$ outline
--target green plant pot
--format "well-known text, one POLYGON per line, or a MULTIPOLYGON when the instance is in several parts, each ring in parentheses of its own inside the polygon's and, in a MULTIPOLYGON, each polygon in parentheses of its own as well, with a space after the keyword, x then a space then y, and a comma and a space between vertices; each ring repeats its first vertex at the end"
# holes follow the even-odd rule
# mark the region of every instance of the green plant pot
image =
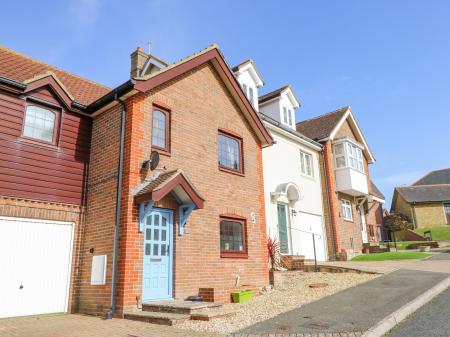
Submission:
POLYGON ((241 303, 251 301, 253 300, 253 296, 254 292, 253 290, 242 290, 244 291, 234 292, 232 294, 232 299, 234 303, 241 303))

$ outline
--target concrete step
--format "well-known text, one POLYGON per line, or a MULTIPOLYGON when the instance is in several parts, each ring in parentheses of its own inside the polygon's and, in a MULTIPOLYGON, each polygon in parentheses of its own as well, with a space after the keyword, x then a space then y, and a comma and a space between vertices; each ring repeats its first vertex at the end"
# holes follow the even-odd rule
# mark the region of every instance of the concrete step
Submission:
POLYGON ((184 314, 171 313, 161 312, 155 312, 140 311, 136 312, 127 312, 123 314, 125 319, 150 323, 162 325, 172 326, 183 322, 190 319, 190 315, 184 314))
POLYGON ((236 312, 231 310, 227 310, 222 308, 218 308, 216 309, 207 309, 192 313, 190 317, 191 317, 191 321, 192 320, 211 321, 212 320, 220 318, 224 318, 229 317, 236 315, 236 312))
POLYGON ((223 303, 217 302, 204 302, 184 301, 173 300, 169 301, 161 301, 142 303, 142 310, 148 312, 162 312, 169 313, 186 314, 190 315, 190 314, 204 310, 223 307, 223 303))

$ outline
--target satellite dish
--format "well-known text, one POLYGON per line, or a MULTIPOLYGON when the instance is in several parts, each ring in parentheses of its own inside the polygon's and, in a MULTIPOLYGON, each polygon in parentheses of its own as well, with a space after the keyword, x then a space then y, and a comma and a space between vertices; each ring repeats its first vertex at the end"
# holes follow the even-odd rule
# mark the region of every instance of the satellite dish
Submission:
POLYGON ((158 167, 160 157, 159 152, 155 151, 152 151, 150 157, 150 162, 149 160, 150 168, 152 171, 158 167))

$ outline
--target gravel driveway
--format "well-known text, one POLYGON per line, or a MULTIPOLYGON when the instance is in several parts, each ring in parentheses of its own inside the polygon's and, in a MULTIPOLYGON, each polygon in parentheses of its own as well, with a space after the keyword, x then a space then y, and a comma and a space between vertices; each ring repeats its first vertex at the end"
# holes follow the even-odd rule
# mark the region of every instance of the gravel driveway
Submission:
POLYGON ((227 304, 224 308, 236 311, 236 315, 232 317, 210 321, 187 321, 176 328, 200 331, 205 331, 223 334, 224 333, 228 334, 242 329, 253 324, 270 318, 282 313, 293 309, 305 304, 373 279, 379 275, 347 273, 322 273, 288 272, 284 282, 280 287, 254 299, 254 301, 240 304, 227 304), (310 288, 309 285, 313 283, 328 283, 328 286, 324 288, 310 288))

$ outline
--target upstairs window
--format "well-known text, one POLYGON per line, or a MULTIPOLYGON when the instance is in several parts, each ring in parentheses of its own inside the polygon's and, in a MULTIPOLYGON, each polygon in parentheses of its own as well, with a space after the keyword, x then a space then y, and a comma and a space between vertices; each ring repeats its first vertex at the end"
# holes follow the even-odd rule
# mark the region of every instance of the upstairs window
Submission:
POLYGON ((55 144, 56 142, 56 128, 57 116, 55 112, 38 106, 32 105, 28 105, 26 109, 25 115, 23 132, 23 136, 41 141, 48 143, 55 144))
POLYGON ((349 142, 342 142, 334 145, 334 155, 336 168, 350 167, 360 172, 364 173, 364 167, 363 156, 361 148, 349 142))
POLYGON ((348 200, 342 199, 341 201, 341 205, 342 215, 344 219, 349 221, 353 221, 352 209, 352 205, 350 201, 348 200))
POLYGON ((246 96, 254 108, 255 104, 254 89, 251 87, 245 84, 242 84, 242 88, 246 96))
POLYGON ((218 140, 218 157, 219 167, 225 169, 243 173, 242 154, 242 139, 224 132, 219 131, 218 140))
POLYGON ((293 124, 293 120, 292 111, 289 109, 285 107, 283 107, 283 123, 292 127, 294 126, 293 124))
POLYGON ((313 177, 313 158, 311 154, 300 151, 301 169, 301 173, 309 177, 313 177))
POLYGON ((164 151, 165 152, 169 152, 169 112, 161 109, 154 109, 152 116, 152 147, 158 150, 164 151))
POLYGON ((248 98, 252 105, 254 105, 254 92, 253 88, 249 87, 248 88, 248 98))

